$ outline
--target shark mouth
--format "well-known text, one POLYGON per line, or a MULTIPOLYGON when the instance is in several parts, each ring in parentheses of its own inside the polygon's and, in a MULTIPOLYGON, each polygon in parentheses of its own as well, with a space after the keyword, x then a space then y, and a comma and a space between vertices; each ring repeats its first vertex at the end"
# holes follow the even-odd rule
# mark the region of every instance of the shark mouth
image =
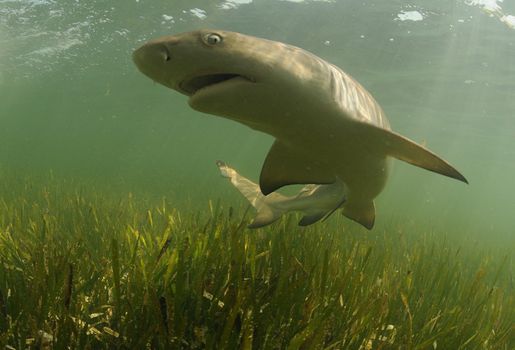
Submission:
POLYGON ((249 81, 253 81, 252 80, 237 74, 225 73, 218 74, 212 74, 199 76, 188 79, 183 80, 179 85, 179 89, 184 93, 189 96, 194 94, 201 89, 220 84, 233 80, 233 79, 242 78, 249 81))

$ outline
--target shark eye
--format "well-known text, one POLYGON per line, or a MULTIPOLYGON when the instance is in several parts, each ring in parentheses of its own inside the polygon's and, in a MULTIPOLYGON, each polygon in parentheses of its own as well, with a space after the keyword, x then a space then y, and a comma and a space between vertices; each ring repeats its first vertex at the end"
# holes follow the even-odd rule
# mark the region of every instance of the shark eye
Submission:
POLYGON ((204 37, 204 41, 208 44, 211 45, 215 45, 220 43, 221 41, 222 43, 222 38, 220 35, 213 33, 209 34, 208 34, 204 37))

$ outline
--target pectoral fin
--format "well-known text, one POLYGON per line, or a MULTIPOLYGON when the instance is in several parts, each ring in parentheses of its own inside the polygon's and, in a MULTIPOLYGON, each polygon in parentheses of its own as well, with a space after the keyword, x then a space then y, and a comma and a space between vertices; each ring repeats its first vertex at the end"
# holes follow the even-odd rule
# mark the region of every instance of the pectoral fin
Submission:
POLYGON ((361 126, 367 128, 366 132, 370 137, 371 142, 377 147, 385 151, 388 155, 411 164, 439 174, 453 178, 463 182, 468 183, 467 179, 457 170, 446 161, 427 149, 413 141, 403 136, 391 131, 367 124, 361 126))
POLYGON ((260 186, 262 193, 266 195, 274 191, 283 186, 293 184, 327 184, 335 181, 334 175, 327 171, 323 165, 315 160, 309 159, 303 154, 296 151, 276 139, 265 160, 260 177, 260 186))

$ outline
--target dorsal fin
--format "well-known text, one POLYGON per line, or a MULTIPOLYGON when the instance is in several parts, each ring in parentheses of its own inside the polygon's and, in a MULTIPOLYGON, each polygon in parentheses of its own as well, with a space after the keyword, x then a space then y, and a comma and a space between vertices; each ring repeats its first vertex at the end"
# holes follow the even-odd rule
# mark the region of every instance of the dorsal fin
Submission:
POLYGON ((261 171, 260 178, 260 186, 262 193, 266 195, 274 191, 283 186, 293 184, 324 184, 333 183, 335 179, 334 175, 327 171, 321 163, 315 160, 309 159, 302 154, 290 148, 285 144, 277 139, 272 146, 266 158, 261 171))

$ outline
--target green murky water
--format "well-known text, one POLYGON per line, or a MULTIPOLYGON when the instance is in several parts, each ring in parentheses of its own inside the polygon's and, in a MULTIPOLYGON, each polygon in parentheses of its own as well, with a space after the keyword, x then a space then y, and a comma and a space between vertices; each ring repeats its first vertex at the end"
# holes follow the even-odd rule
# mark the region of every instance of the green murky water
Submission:
POLYGON ((395 130, 426 145, 450 161, 467 176, 471 184, 466 186, 397 162, 390 182, 378 201, 378 224, 394 216, 402 220, 488 232, 488 236, 512 237, 514 204, 512 183, 515 172, 515 124, 513 120, 515 85, 513 79, 515 46, 514 3, 489 1, 414 1, 409 4, 399 1, 344 2, 322 1, 179 1, 158 4, 148 1, 72 2, 50 1, 0 1, 0 92, 3 100, 0 115, 0 161, 4 170, 25 173, 47 173, 76 177, 111 187, 199 201, 219 196, 230 189, 218 175, 214 160, 223 159, 255 180, 272 139, 226 120, 197 113, 189 109, 184 97, 152 83, 136 70, 130 59, 131 50, 148 38, 206 27, 227 29, 286 42, 302 47, 338 65, 362 82, 383 106, 395 130))
POLYGON ((471 181, 469 187, 397 162, 390 182, 378 201, 378 223, 387 222, 393 215, 400 220, 480 232, 508 239, 513 236, 515 153, 514 93, 515 45, 514 3, 489 1, 387 1, 182 1, 157 3, 148 1, 4 1, 0 2, 0 90, 2 101, 0 112, 0 160, 3 170, 34 174, 52 171, 58 175, 76 177, 125 191, 138 191, 196 202, 219 196, 227 196, 227 201, 238 200, 218 175, 214 160, 223 159, 255 180, 272 139, 229 121, 197 113, 189 109, 184 97, 152 83, 137 71, 131 61, 131 51, 143 41, 157 36, 207 27, 226 29, 286 42, 302 47, 340 66, 365 85, 385 109, 395 130, 426 145, 453 163, 471 181))

